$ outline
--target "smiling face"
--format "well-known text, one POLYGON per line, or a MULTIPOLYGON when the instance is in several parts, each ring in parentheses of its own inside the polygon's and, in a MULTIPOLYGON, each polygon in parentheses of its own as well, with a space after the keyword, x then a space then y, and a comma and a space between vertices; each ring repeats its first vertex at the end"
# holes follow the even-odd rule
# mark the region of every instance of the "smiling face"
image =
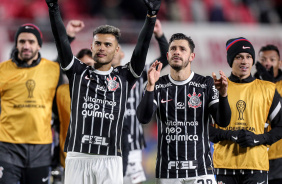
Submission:
POLYGON ((16 47, 18 51, 18 58, 23 61, 27 63, 29 66, 32 62, 32 61, 38 58, 38 53, 40 49, 36 36, 34 34, 30 33, 22 32, 24 33, 19 34, 17 41, 17 47, 16 47))
POLYGON ((251 54, 247 53, 240 53, 235 56, 232 66, 232 72, 233 74, 241 79, 244 79, 250 76, 251 72, 251 70, 253 63, 253 59, 251 54))
POLYGON ((194 59, 195 55, 193 52, 192 54, 187 40, 175 40, 173 41, 172 41, 169 47, 168 54, 167 52, 167 57, 169 64, 174 70, 179 71, 186 68, 190 62, 194 59))
POLYGON ((114 56, 118 51, 119 50, 118 43, 114 35, 108 34, 96 34, 93 39, 93 42, 91 48, 92 53, 92 57, 98 65, 110 65, 110 64, 112 61, 114 56))

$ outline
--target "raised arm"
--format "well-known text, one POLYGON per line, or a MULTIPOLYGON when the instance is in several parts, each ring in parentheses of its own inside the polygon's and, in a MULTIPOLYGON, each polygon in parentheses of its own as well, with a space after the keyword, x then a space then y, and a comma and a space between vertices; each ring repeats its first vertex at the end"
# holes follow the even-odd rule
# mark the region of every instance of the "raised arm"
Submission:
POLYGON ((227 89, 228 85, 227 78, 224 73, 224 72, 221 71, 219 72, 221 77, 218 80, 216 77, 215 73, 212 74, 215 88, 219 91, 219 103, 215 103, 214 105, 211 105, 210 110, 213 117, 216 123, 220 126, 225 127, 229 125, 231 117, 231 110, 228 102, 227 93, 227 89))
POLYGON ((147 54, 153 31, 156 19, 156 16, 161 4, 161 0, 144 0, 144 2, 148 9, 148 13, 145 22, 139 35, 137 43, 132 55, 130 63, 134 73, 139 77, 142 73, 144 69, 147 54))
POLYGON ((154 92, 155 84, 158 80, 160 76, 160 72, 162 68, 162 63, 158 61, 155 61, 151 66, 149 70, 147 75, 148 81, 146 88, 145 94, 137 108, 137 117, 140 122, 144 124, 149 123, 152 117, 152 116, 156 109, 157 105, 158 104, 154 103, 154 92))
POLYGON ((168 42, 163 32, 161 23, 157 18, 154 29, 154 34, 156 40, 157 40, 159 47, 161 56, 160 54, 160 56, 157 60, 163 63, 163 68, 167 66, 168 64, 167 58, 168 46, 169 48, 168 42))
POLYGON ((49 8, 49 14, 51 26, 56 45, 57 48, 59 61, 62 67, 62 68, 66 68, 69 65, 73 58, 73 56, 72 52, 68 38, 65 27, 62 20, 59 9, 58 0, 46 0, 46 2, 49 8))

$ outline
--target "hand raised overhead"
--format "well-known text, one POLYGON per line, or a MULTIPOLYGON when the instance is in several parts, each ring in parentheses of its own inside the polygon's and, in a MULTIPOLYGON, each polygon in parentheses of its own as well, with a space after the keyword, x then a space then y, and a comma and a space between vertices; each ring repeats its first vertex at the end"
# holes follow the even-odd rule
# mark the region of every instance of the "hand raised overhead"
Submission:
POLYGON ((212 76, 214 80, 214 84, 216 88, 219 92, 220 96, 225 97, 227 96, 227 89, 228 85, 227 78, 224 73, 223 71, 219 71, 219 73, 221 77, 218 80, 215 73, 213 72, 212 71, 212 76))
POLYGON ((147 12, 150 16, 154 16, 157 15, 158 12, 160 8, 161 4, 161 0, 144 0, 144 2, 148 9, 148 12, 147 12))

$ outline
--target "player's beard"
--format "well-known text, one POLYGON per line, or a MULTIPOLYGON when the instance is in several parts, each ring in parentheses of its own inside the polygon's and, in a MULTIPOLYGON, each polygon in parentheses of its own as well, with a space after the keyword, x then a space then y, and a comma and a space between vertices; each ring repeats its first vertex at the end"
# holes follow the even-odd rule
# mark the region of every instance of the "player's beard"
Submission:
POLYGON ((184 61, 182 60, 183 61, 182 65, 177 64, 173 64, 171 63, 170 65, 174 70, 179 71, 187 67, 189 63, 189 60, 188 59, 184 61))
POLYGON ((23 54, 24 50, 21 50, 19 53, 20 59, 25 62, 27 62, 33 59, 38 53, 38 51, 36 51, 30 50, 30 54, 26 55, 27 54, 23 54))

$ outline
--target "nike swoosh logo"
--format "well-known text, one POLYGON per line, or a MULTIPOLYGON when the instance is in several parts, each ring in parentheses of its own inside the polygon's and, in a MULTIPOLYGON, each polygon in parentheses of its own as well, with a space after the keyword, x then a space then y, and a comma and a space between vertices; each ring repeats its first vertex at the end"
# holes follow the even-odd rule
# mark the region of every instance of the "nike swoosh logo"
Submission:
POLYGON ((266 182, 264 181, 259 183, 258 181, 257 184, 264 184, 266 182))
POLYGON ((162 98, 161 103, 165 103, 171 101, 172 101, 172 99, 168 100, 163 100, 162 98))
POLYGON ((48 177, 44 178, 42 178, 42 182, 45 182, 50 178, 48 177))
POLYGON ((250 47, 246 47, 244 46, 241 48, 246 49, 250 49, 250 47))
POLYGON ((239 139, 238 138, 236 135, 236 137, 232 136, 231 137, 235 140, 239 139))
POLYGON ((258 143, 260 141, 254 140, 254 143, 258 143))

